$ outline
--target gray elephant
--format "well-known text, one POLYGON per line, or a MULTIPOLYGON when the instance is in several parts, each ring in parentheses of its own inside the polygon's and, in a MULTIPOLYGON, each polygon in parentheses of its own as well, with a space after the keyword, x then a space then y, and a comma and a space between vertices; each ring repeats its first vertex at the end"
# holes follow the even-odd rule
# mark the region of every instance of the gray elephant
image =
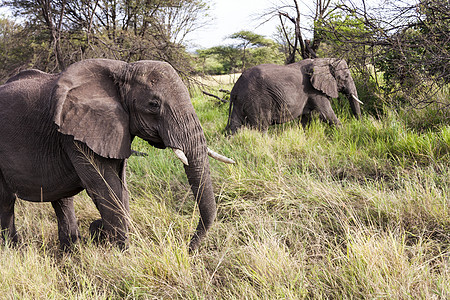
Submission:
POLYGON ((138 136, 157 148, 172 148, 185 165, 185 171, 200 210, 200 220, 189 246, 190 250, 196 249, 216 216, 216 207, 210 175, 208 155, 229 162, 233 162, 208 149, 201 126, 190 100, 188 90, 170 64, 154 61, 141 61, 133 63, 102 59, 93 59, 75 63, 59 74, 49 74, 36 70, 24 71, 13 77, 0 87, 0 216, 3 237, 13 242, 18 240, 14 219, 14 205, 17 197, 34 202, 51 202, 57 216, 59 240, 62 248, 66 249, 79 239, 79 235, 72 197, 84 189, 93 200, 102 218, 93 222, 90 228, 91 235, 105 237, 122 247, 126 247, 129 216, 129 199, 125 176, 126 161, 131 153, 131 143, 134 137, 138 136))
POLYGON ((271 125, 284 123, 303 116, 302 124, 307 120, 312 110, 319 111, 321 118, 331 124, 341 125, 332 108, 329 98, 338 98, 338 92, 344 93, 349 99, 353 114, 358 118, 360 117, 360 102, 355 85, 346 62, 342 60, 333 58, 316 59, 307 59, 291 64, 283 66, 271 64, 266 64, 255 66, 244 71, 235 84, 231 92, 228 123, 226 128, 228 132, 235 133, 241 126, 246 125, 264 131, 271 125))

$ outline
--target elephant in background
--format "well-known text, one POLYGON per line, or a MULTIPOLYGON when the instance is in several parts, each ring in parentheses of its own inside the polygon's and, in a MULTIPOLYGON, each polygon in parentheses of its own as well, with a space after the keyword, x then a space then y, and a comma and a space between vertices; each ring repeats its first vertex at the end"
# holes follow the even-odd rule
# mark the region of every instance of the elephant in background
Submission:
POLYGON ((232 163, 232 161, 208 149, 202 128, 192 105, 187 88, 172 67, 167 63, 155 61, 141 61, 133 63, 103 59, 92 59, 75 63, 59 74, 49 74, 36 70, 26 70, 11 78, 5 84, 0 86, 0 213, 2 236, 10 241, 17 242, 18 238, 14 218, 14 207, 16 196, 24 200, 36 202, 51 202, 57 216, 59 241, 63 249, 70 249, 70 245, 80 239, 73 204, 73 196, 85 189, 94 202, 102 218, 93 222, 90 228, 91 235, 106 238, 122 247, 126 247, 129 216, 129 199, 125 176, 126 160, 132 154, 131 143, 136 135, 157 148, 172 148, 183 163, 188 180, 199 207, 200 220, 189 245, 190 250, 197 249, 216 216, 216 205, 211 181, 208 155, 232 163))
POLYGON ((311 112, 318 111, 322 120, 340 127, 340 123, 333 110, 329 98, 338 98, 338 92, 342 92, 347 96, 354 116, 359 118, 361 114, 360 103, 355 85, 346 62, 340 59, 332 58, 317 58, 315 59, 307 59, 291 64, 283 66, 271 64, 259 65, 245 70, 235 84, 231 92, 228 122, 226 128, 227 132, 235 133, 241 126, 246 125, 265 132, 270 125, 284 123, 303 116, 302 124, 306 123, 311 112))

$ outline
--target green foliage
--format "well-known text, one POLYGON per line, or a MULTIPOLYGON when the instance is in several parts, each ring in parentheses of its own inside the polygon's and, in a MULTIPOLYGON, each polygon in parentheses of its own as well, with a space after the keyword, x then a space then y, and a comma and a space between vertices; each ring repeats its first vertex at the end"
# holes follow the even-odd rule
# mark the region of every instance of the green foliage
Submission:
POLYGON ((370 29, 366 27, 366 24, 363 18, 351 12, 347 14, 342 13, 342 11, 336 10, 328 15, 326 21, 320 20, 316 21, 315 26, 316 29, 321 38, 322 43, 324 44, 318 52, 321 57, 339 57, 344 59, 351 65, 365 65, 365 61, 361 61, 361 58, 365 56, 364 53, 370 48, 363 43, 371 36, 370 29))
MULTIPOLYGON (((207 13, 209 8, 206 2, 202 0, 132 1, 95 1, 65 0, 45 1, 5 0, 1 3, 8 7, 16 16, 20 16, 21 30, 12 36, 4 37, 11 41, 21 41, 20 46, 24 45, 21 50, 22 64, 14 68, 27 68, 31 66, 44 71, 52 72, 59 71, 71 64, 82 59, 103 57, 128 61, 134 61, 144 59, 152 59, 166 61, 172 64, 177 71, 182 74, 189 74, 192 70, 192 63, 184 45, 185 36, 194 28, 200 27, 208 20, 207 13)), ((2 69, 12 69, 15 61, 9 57, 2 69)))
POLYGON ((328 15, 326 22, 322 21, 323 20, 316 21, 315 26, 318 30, 322 38, 326 40, 335 40, 337 46, 342 46, 351 39, 353 42, 357 42, 354 37, 360 36, 361 38, 365 36, 371 32, 366 28, 364 20, 358 16, 354 13, 344 14, 340 11, 334 11, 328 15))
POLYGON ((250 31, 247 31, 243 30, 245 31, 240 31, 235 33, 231 35, 230 36, 231 39, 240 40, 242 44, 241 48, 245 48, 249 46, 257 47, 264 46, 270 46, 273 42, 272 40, 268 39, 263 36, 250 31))
POLYGON ((0 64, 3 68, 0 68, 0 82, 2 78, 6 78, 13 74, 16 69, 22 65, 24 61, 26 62, 28 58, 32 55, 32 51, 35 45, 33 44, 31 40, 27 39, 26 35, 23 30, 23 27, 8 19, 0 18, 0 64))
POLYGON ((232 73, 237 71, 237 66, 240 59, 241 52, 234 46, 216 46, 208 49, 202 50, 197 50, 198 61, 200 62, 198 69, 199 69, 205 74, 221 74, 232 73))
POLYGON ((364 69, 353 72, 352 76, 354 80, 358 93, 359 98, 362 100, 363 104, 361 110, 365 113, 378 118, 380 116, 384 115, 386 110, 391 109, 383 96, 383 91, 380 87, 381 78, 374 78, 376 77, 380 77, 379 74, 374 73, 374 67, 364 68, 364 69))
POLYGON ((284 63, 284 58, 276 45, 272 43, 269 47, 260 47, 249 49, 249 56, 247 60, 246 66, 248 67, 255 66, 261 64, 265 64, 269 63, 276 64, 280 64, 280 65, 284 63))
POLYGON ((196 57, 196 71, 200 73, 213 75, 226 74, 237 72, 242 72, 242 70, 259 64, 268 63, 283 63, 282 54, 279 50, 277 44, 273 41, 262 36, 249 31, 240 31, 230 36, 230 38, 243 41, 240 45, 217 46, 207 49, 197 50, 196 57))
POLYGON ((335 7, 335 10, 326 21, 320 24, 321 34, 325 39, 326 46, 321 49, 321 55, 346 58, 351 65, 356 66, 363 76, 367 69, 374 66, 376 72, 383 75, 383 84, 378 84, 378 88, 384 92, 384 100, 392 106, 410 104, 417 107, 428 105, 435 94, 441 92, 450 81, 448 71, 450 62, 449 29, 450 25, 449 2, 436 0, 424 0, 417 3, 401 2, 396 1, 388 2, 377 11, 368 9, 361 9, 343 2, 335 7))

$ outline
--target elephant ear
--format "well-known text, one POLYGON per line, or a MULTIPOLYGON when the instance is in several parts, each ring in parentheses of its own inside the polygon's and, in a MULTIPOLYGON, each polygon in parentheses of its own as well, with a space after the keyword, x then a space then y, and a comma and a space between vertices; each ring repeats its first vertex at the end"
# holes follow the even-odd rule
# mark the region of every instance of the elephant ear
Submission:
POLYGON ((61 73, 52 95, 56 105, 53 121, 59 126, 59 132, 73 136, 75 140, 83 142, 96 153, 102 157, 120 159, 129 157, 131 153, 131 136, 129 126, 129 116, 122 103, 118 86, 115 79, 127 63, 118 61, 102 59, 96 59, 82 61, 69 66, 65 71, 61 73))
POLYGON ((338 98, 338 93, 337 84, 336 80, 332 74, 330 69, 330 65, 328 62, 324 62, 314 61, 312 68, 311 83, 315 89, 320 90, 328 96, 332 98, 338 98))

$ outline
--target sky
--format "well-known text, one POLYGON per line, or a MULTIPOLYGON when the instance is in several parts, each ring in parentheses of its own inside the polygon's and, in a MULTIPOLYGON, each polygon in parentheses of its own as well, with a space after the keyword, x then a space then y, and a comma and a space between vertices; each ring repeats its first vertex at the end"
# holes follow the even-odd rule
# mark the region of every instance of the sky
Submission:
MULTIPOLYGON (((209 48, 214 46, 231 44, 233 41, 225 37, 242 30, 248 30, 263 35, 268 38, 272 38, 276 30, 276 26, 281 25, 278 17, 272 18, 272 20, 261 26, 259 26, 263 20, 260 16, 269 9, 281 6, 285 4, 293 5, 293 1, 289 0, 207 0, 211 7, 209 14, 214 18, 211 23, 207 28, 199 29, 189 34, 187 37, 190 43, 187 48, 191 50, 209 48)), ((311 22, 310 16, 314 13, 314 0, 298 0, 301 16, 301 26, 308 28, 311 22)), ((375 5, 376 8, 380 5, 373 4, 383 0, 366 0, 366 4, 369 6, 375 5)), ((414 2, 418 0, 393 0, 400 2, 414 2)), ((307 37, 309 33, 304 31, 302 34, 307 37)), ((360 0, 353 0, 353 3, 360 3, 360 0)), ((289 10, 291 15, 296 11, 289 10)))
POLYGON ((259 26, 262 20, 260 16, 268 9, 281 4, 281 0, 211 0, 211 8, 209 14, 214 18, 211 22, 211 25, 193 32, 188 37, 192 49, 205 48, 232 43, 231 39, 226 41, 226 37, 241 30, 248 30, 265 36, 270 38, 275 32, 276 26, 279 25, 279 19, 275 18, 266 24, 259 26))

